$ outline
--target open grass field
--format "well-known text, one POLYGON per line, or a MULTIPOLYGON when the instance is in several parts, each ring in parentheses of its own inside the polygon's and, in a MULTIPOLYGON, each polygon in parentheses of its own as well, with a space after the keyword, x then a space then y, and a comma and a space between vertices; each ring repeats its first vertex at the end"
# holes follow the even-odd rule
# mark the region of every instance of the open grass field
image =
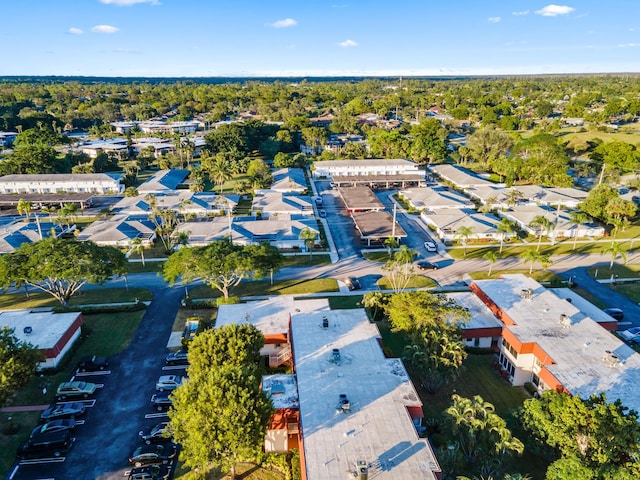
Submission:
POLYGON ((313 266, 326 265, 331 263, 331 259, 329 254, 315 254, 311 256, 307 254, 300 253, 295 255, 288 255, 283 257, 283 267, 304 267, 313 266))
MULTIPOLYGON (((284 474, 252 463, 239 463, 236 469, 236 480, 285 480, 284 474)), ((229 480, 232 478, 227 474, 221 473, 216 471, 212 471, 203 476, 183 469, 179 469, 173 478, 176 480, 229 480)))
MULTIPOLYGON (((251 281, 243 282, 232 290, 232 295, 241 297, 244 296, 258 296, 288 294, 302 294, 324 292, 335 292, 340 291, 336 279, 321 278, 308 280, 290 280, 274 281, 273 285, 268 281, 251 281)), ((207 286, 199 286, 188 291, 192 299, 216 298, 221 296, 220 292, 207 286)))

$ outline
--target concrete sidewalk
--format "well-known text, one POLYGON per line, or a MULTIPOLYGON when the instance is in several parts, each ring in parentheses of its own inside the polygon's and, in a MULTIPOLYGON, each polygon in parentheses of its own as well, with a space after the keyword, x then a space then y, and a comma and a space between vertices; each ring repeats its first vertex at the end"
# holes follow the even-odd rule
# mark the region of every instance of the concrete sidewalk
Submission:
POLYGON ((6 407, 0 408, 0 412, 5 413, 17 412, 36 411, 42 411, 50 407, 49 403, 46 405, 36 405, 16 406, 6 407))

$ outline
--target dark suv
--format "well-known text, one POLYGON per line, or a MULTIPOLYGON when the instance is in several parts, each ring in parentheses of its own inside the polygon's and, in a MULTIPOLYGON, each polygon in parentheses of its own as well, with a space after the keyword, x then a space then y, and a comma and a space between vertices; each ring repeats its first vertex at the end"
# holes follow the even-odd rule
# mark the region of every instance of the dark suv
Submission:
POLYGON ((21 444, 17 452, 18 459, 48 458, 59 457, 68 452, 72 445, 73 441, 70 431, 57 431, 46 434, 38 435, 21 444))
POLYGON ((102 371, 108 369, 109 365, 108 360, 104 357, 98 357, 94 355, 92 356, 86 356, 81 358, 77 366, 78 371, 81 372, 102 371))
POLYGON ((608 308, 603 310, 604 312, 616 320, 620 321, 624 319, 624 313, 621 309, 617 308, 608 308))
POLYGON ((154 408, 158 411, 165 411, 169 409, 172 405, 172 401, 169 395, 173 392, 167 391, 162 392, 158 392, 152 396, 151 401, 154 408))

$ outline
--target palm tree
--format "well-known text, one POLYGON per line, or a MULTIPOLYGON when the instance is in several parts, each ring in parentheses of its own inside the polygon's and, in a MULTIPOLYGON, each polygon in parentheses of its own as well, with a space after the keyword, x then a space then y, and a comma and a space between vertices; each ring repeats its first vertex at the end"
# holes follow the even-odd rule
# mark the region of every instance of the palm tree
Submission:
POLYGON ((231 164, 227 158, 223 155, 217 155, 215 160, 210 164, 209 171, 209 175, 214 181, 219 188, 222 193, 222 187, 225 181, 231 178, 231 164))
MULTIPOLYGON (((20 215, 25 215, 28 221, 32 211, 32 202, 20 198, 17 205, 17 210, 20 215)), ((37 226, 40 239, 43 239, 39 218, 37 214, 34 214, 36 221, 37 226)))
POLYGON ((543 215, 536 215, 529 224, 529 227, 533 227, 535 229, 538 236, 538 243, 536 251, 539 251, 541 243, 543 232, 547 234, 552 227, 553 223, 543 215))
POLYGON ((316 232, 308 228, 304 228, 300 233, 298 239, 304 240, 305 246, 310 255, 309 258, 309 262, 311 262, 313 251, 313 247, 315 243, 316 237, 316 232))
POLYGON ((463 254, 466 258, 466 252, 467 242, 473 232, 473 226, 461 226, 456 230, 455 237, 459 238, 464 248, 464 252, 463 254))
POLYGON ((145 266, 145 262, 144 251, 146 247, 145 246, 142 242, 142 241, 139 237, 135 237, 130 243, 129 248, 130 253, 136 253, 140 254, 141 259, 143 267, 145 266))
POLYGON ((386 302, 386 297, 383 293, 379 291, 369 292, 363 296, 363 306, 368 309, 372 310, 371 316, 373 320, 376 320, 378 316, 378 313, 382 311, 386 302))
POLYGON ((507 233, 511 234, 514 230, 514 223, 506 218, 502 217, 496 228, 500 235, 500 248, 499 253, 502 254, 504 239, 507 233))
POLYGON ((532 263, 529 271, 529 275, 533 274, 532 273, 533 267, 537 262, 542 254, 537 250, 529 249, 520 254, 520 258, 524 261, 525 265, 528 263, 532 263))
POLYGON ((491 276, 492 272, 493 265, 497 262, 498 258, 498 254, 496 254, 493 250, 489 250, 483 255, 483 259, 487 260, 488 261, 490 265, 489 266, 488 276, 491 276))
POLYGON ((393 254, 394 249, 399 247, 399 242, 397 238, 392 236, 388 236, 384 241, 384 245, 388 250, 389 258, 391 258, 393 254))
POLYGON ((575 250, 579 231, 581 225, 589 221, 589 217, 586 213, 578 211, 570 211, 570 220, 571 224, 576 226, 576 231, 575 229, 574 237, 573 250, 575 250))
POLYGON ((524 195, 522 192, 516 189, 511 189, 507 192, 506 196, 507 198, 506 204, 507 202, 507 205, 512 206, 516 205, 518 202, 524 195))
POLYGON ((612 268, 614 263, 618 256, 620 256, 625 264, 627 260, 627 247, 623 246, 621 242, 611 242, 611 244, 603 249, 601 253, 605 254, 609 253, 611 256, 610 267, 610 271, 612 268))

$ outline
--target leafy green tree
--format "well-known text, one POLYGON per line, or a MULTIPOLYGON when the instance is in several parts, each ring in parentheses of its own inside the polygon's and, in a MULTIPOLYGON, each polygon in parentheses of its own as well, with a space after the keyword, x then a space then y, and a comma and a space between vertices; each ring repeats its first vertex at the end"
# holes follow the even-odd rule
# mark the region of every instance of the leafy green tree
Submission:
POLYGON ((183 248, 172 254, 165 263, 163 270, 163 274, 166 281, 173 285, 180 278, 185 284, 197 279, 201 279, 211 287, 221 292, 225 299, 229 298, 230 291, 242 281, 248 278, 260 278, 270 271, 277 271, 282 263, 282 257, 276 248, 268 244, 241 246, 232 244, 225 240, 219 240, 202 247, 189 247, 183 248))
POLYGON ((589 193, 584 201, 580 205, 580 210, 592 217, 605 222, 608 218, 607 204, 613 199, 619 197, 618 191, 614 188, 605 184, 601 184, 594 187, 589 193))
POLYGON ((217 328, 207 329, 195 335, 189 346, 189 377, 194 378, 207 372, 208 369, 231 365, 246 368, 258 367, 260 360, 260 351, 264 344, 264 335, 253 325, 248 323, 227 325, 217 328))
POLYGON ((282 152, 277 152, 274 157, 274 167, 279 168, 290 168, 295 166, 295 161, 293 155, 282 152))
POLYGON ((619 229, 628 223, 629 218, 635 216, 637 209, 636 203, 617 197, 609 199, 605 208, 608 215, 608 223, 614 225, 614 239, 617 234, 619 229))
POLYGON ((385 306, 385 311, 391 323, 393 330, 403 332, 411 336, 416 335, 421 331, 433 326, 438 323, 444 323, 448 322, 454 324, 465 323, 469 318, 469 312, 460 306, 453 300, 442 294, 434 294, 423 291, 400 292, 390 296, 388 302, 385 306))
MULTIPOLYGON (((236 478, 236 465, 242 461, 254 460, 261 454, 267 425, 274 410, 267 393, 260 388, 260 378, 254 370, 231 364, 212 368, 205 361, 201 362, 204 366, 202 371, 196 372, 193 366, 189 367, 190 379, 172 393, 173 405, 169 412, 169 427, 172 431, 174 440, 182 446, 181 457, 188 468, 206 471, 213 467, 229 472, 232 479, 236 478)), ((190 350, 189 356, 192 366, 196 356, 190 350)))
POLYGON ((410 158, 415 161, 421 163, 438 163, 444 161, 447 154, 447 150, 445 141, 448 133, 446 129, 441 125, 439 121, 433 118, 428 118, 412 128, 411 133, 413 140, 410 151, 410 158))
POLYGON ((537 250, 530 249, 521 253, 519 256, 525 264, 530 263, 529 275, 531 275, 534 267, 538 262, 545 268, 553 263, 552 262, 547 254, 543 254, 537 250))
POLYGON ((636 478, 640 477, 640 466, 635 460, 640 444, 640 428, 637 412, 630 410, 619 401, 608 402, 604 393, 584 399, 547 389, 540 399, 527 399, 521 408, 520 417, 523 426, 537 441, 554 449, 560 458, 549 467, 547 478, 562 480, 573 478, 613 479, 636 478))
POLYGON ((1 284, 5 289, 15 282, 16 287, 28 285, 49 294, 58 300, 62 306, 67 307, 70 298, 87 283, 102 284, 115 275, 122 275, 126 273, 127 260, 122 252, 114 247, 97 245, 89 241, 79 242, 72 239, 60 239, 53 236, 34 243, 24 243, 13 252, 0 256, 0 272, 1 284))
POLYGON ((378 321, 380 313, 383 313, 387 302, 389 297, 381 292, 379 291, 373 291, 363 295, 363 306, 371 311, 371 318, 378 321))
POLYGON ((505 457, 516 454, 521 455, 524 450, 524 445, 518 438, 514 437, 503 419, 495 413, 494 405, 484 400, 479 394, 470 399, 454 394, 452 398, 453 404, 445 411, 452 419, 456 441, 456 445, 460 450, 466 464, 474 466, 480 465, 483 474, 497 474, 505 457))
POLYGON ((507 134, 499 130, 492 126, 488 126, 479 129, 469 136, 467 142, 469 157, 480 163, 481 168, 486 168, 500 158, 503 157, 510 151, 514 144, 513 139, 507 134))
POLYGON ((252 181, 254 185, 254 188, 266 188, 270 186, 273 180, 270 169, 262 159, 255 159, 250 161, 247 171, 247 175, 252 178, 252 181))
POLYGON ((573 180, 567 173, 569 166, 569 159, 564 147, 560 145, 555 137, 549 134, 542 133, 523 140, 516 144, 510 153, 510 160, 515 168, 515 180, 525 181, 529 183, 547 186, 573 186, 573 180))
POLYGON ((383 242, 385 247, 387 248, 390 260, 392 258, 394 249, 399 248, 400 244, 397 238, 393 236, 389 236, 383 242))
POLYGON ((14 334, 14 330, 4 325, 0 330, 0 405, 4 404, 8 397, 12 395, 17 389, 27 384, 34 374, 36 366, 43 358, 42 354, 37 348, 27 342, 20 341, 14 334))
POLYGON ((601 144, 594 149, 589 158, 596 160, 601 160, 609 168, 617 169, 623 172, 631 172, 636 170, 640 164, 640 154, 635 145, 625 142, 619 141, 615 141, 601 144))

